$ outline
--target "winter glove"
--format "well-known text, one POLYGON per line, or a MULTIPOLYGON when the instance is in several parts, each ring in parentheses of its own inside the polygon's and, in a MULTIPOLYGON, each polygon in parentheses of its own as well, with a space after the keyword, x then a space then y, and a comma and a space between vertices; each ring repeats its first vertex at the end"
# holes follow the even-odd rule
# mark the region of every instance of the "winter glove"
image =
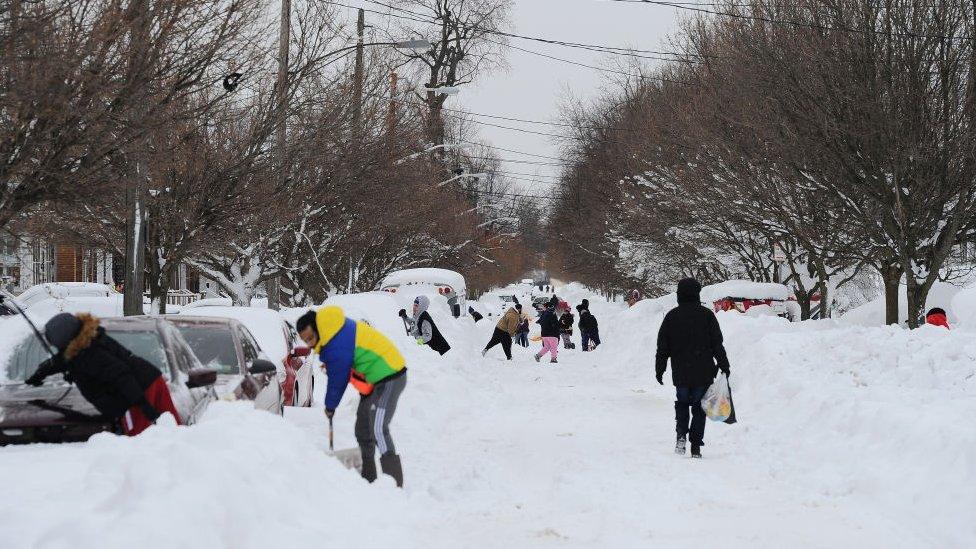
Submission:
POLYGON ((334 416, 335 410, 333 409, 326 408, 325 410, 325 414, 327 418, 331 420, 334 416))
POLYGON ((416 340, 417 344, 421 346, 425 345, 425 340, 424 342, 423 338, 416 338, 416 340))
POLYGON ((45 377, 41 372, 34 372, 36 373, 25 380, 25 383, 32 386, 38 387, 42 385, 45 377))
POLYGON ((720 371, 727 377, 725 378, 730 378, 731 372, 730 374, 730 369, 725 369, 720 371))
POLYGON ((656 377, 657 382, 661 385, 663 385, 663 372, 657 372, 655 377, 656 377))
POLYGON ((400 309, 398 313, 399 316, 405 318, 407 315, 405 309, 400 309))

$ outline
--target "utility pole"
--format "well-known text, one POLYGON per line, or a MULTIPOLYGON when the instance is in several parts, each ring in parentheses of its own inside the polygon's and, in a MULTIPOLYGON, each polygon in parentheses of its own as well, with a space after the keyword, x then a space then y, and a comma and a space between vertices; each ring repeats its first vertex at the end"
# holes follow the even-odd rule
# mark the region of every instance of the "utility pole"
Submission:
MULTIPOLYGON (((127 210, 124 287, 123 302, 123 315, 128 316, 144 314, 143 305, 143 295, 145 287, 145 237, 146 233, 145 178, 144 148, 146 139, 142 138, 133 143, 128 153, 129 158, 126 170, 126 189, 125 194, 127 210)), ((131 0, 127 13, 132 46, 128 62, 129 77, 135 79, 144 76, 147 61, 146 54, 149 28, 148 27, 146 0, 131 0)), ((143 124, 144 113, 140 111, 135 115, 134 123, 143 124)))
MULTIPOLYGON (((278 167, 278 185, 279 192, 283 192, 287 184, 287 138, 286 134, 288 107, 288 70, 289 60, 291 0, 281 0, 280 26, 279 35, 278 69, 276 87, 277 97, 278 119, 276 138, 276 152, 278 167)), ((280 285, 278 276, 274 276, 267 280, 265 284, 268 297, 268 308, 275 310, 280 309, 280 285)))
POLYGON ((365 20, 364 9, 359 9, 357 21, 357 42, 354 75, 353 104, 352 118, 354 141, 356 148, 360 147, 364 129, 363 116, 364 58, 364 42, 365 20))

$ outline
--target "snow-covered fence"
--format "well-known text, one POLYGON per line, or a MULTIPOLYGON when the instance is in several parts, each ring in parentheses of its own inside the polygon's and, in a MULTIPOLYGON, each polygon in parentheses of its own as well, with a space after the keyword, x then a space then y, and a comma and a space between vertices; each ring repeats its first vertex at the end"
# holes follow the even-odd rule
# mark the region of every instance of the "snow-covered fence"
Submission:
POLYGON ((167 293, 167 300, 166 298, 167 305, 184 306, 201 298, 201 294, 192 292, 184 289, 178 290, 169 290, 167 293))

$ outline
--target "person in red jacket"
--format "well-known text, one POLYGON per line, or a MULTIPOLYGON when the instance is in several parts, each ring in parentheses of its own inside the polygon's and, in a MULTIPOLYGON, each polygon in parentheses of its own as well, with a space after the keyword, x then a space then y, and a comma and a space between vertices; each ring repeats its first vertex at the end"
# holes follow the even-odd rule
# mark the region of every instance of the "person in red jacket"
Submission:
POLYGON ((948 322, 946 311, 937 307, 930 310, 926 313, 926 323, 931 325, 940 326, 950 330, 950 326, 948 322))

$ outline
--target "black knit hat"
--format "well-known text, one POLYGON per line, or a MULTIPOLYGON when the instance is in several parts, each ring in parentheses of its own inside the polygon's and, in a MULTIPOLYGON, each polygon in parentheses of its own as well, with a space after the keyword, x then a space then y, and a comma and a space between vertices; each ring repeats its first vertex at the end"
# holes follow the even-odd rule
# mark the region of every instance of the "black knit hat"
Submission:
POLYGON ((51 318, 45 325, 45 337, 49 343, 62 352, 81 330, 81 322, 75 315, 68 313, 60 313, 51 318))

